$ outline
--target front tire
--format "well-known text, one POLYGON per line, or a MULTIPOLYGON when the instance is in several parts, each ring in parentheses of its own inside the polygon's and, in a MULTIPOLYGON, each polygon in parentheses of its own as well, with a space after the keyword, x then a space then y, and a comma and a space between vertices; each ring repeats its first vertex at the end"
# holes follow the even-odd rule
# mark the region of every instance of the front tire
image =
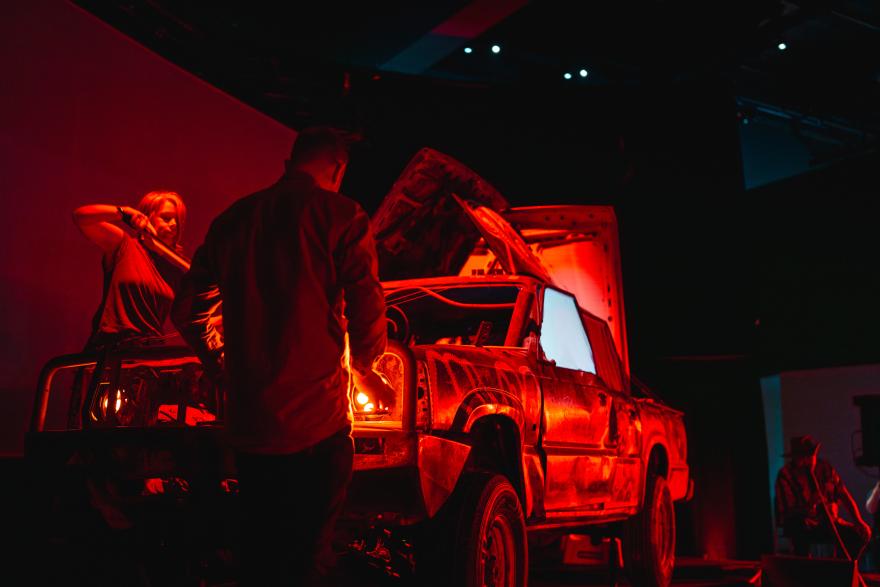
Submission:
POLYGON ((423 582, 464 587, 523 587, 527 585, 528 563, 528 551, 523 510, 516 492, 505 476, 489 473, 472 473, 462 478, 453 495, 434 521, 434 531, 429 539, 433 544, 433 561, 427 568, 429 576, 422 576, 423 582))
POLYGON ((666 480, 662 476, 650 474, 647 481, 645 503, 642 511, 626 523, 624 535, 624 556, 625 570, 634 587, 668 587, 671 582, 675 559, 675 545, 676 535, 674 506, 666 480))

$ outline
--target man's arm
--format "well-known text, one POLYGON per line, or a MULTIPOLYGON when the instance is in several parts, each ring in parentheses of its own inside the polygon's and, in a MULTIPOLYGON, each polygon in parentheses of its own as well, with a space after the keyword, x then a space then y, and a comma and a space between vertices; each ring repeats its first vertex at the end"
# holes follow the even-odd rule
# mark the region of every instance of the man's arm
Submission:
POLYGON ((339 285, 343 288, 352 364, 355 371, 362 374, 371 373, 373 361, 384 352, 386 344, 386 329, 384 293, 378 279, 378 264, 375 246, 367 214, 358 206, 355 216, 340 239, 335 255, 339 285))
POLYGON ((222 373, 223 361, 223 338, 219 328, 221 298, 211 260, 207 238, 205 243, 198 249, 193 259, 191 268, 183 278, 172 308, 172 320, 183 338, 195 352, 202 362, 205 369, 211 376, 216 377, 222 373))
POLYGON ((871 531, 870 527, 865 521, 860 513, 859 508, 851 494, 845 485, 841 484, 840 499, 844 506, 849 512, 856 525, 864 536, 869 537, 871 536, 871 531))
MULTIPOLYGON (((832 494, 826 497, 830 506, 836 505, 841 505, 848 511, 853 522, 856 528, 867 540, 871 535, 871 530, 869 525, 865 521, 862 516, 858 506, 848 489, 843 482, 836 470, 832 465, 826 464, 830 472, 827 483, 833 486, 832 494)), ((832 515, 837 517, 837 512, 833 512, 832 515)))

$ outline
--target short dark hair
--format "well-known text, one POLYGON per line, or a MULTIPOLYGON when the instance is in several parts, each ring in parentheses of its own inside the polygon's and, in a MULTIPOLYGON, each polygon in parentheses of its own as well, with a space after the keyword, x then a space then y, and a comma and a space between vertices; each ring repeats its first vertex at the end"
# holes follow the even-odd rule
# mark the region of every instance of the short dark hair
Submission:
POLYGON ((329 163, 334 162, 347 163, 350 146, 355 140, 352 134, 338 129, 326 126, 313 126, 304 129, 298 133, 292 148, 290 156, 290 162, 295 165, 323 159, 329 163))

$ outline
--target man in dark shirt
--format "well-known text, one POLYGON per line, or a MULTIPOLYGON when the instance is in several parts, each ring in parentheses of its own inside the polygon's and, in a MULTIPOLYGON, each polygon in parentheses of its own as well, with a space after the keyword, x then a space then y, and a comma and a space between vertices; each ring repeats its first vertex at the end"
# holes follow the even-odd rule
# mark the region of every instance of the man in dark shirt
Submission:
POLYGON ((796 555, 807 556, 811 543, 829 543, 838 546, 835 529, 844 543, 850 556, 855 560, 860 556, 871 535, 870 527, 865 523, 854 500, 831 464, 816 457, 820 445, 809 436, 792 437, 790 456, 792 460, 779 471, 776 482, 776 510, 777 524, 781 526, 786 536, 791 539, 796 555), (844 506, 851 516, 851 521, 838 517, 840 504, 844 506), (834 518, 835 526, 830 525, 828 513, 834 518), (822 499, 829 509, 827 515, 822 499))
POLYGON ((305 584, 322 575, 322 564, 329 551, 333 523, 342 504, 351 473, 353 457, 347 355, 355 375, 376 379, 371 367, 386 345, 385 302, 377 276, 377 258, 368 216, 356 202, 338 193, 348 159, 346 137, 333 129, 318 127, 304 130, 297 137, 283 177, 275 185, 239 200, 215 219, 184 280, 174 305, 173 320, 210 372, 222 373, 227 385, 226 427, 236 455, 243 518, 242 553, 243 580, 247 584, 305 584), (222 336, 211 317, 222 302, 222 336))

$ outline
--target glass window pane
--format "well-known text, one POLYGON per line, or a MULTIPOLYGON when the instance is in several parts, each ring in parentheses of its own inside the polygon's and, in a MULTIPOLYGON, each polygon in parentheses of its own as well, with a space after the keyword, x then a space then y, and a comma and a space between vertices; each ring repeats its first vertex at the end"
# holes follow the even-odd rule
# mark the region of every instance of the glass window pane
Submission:
POLYGON ((549 288, 544 292, 543 321, 541 328, 541 344, 547 358, 555 361, 557 366, 596 374, 592 349, 584 329, 573 297, 549 288))

